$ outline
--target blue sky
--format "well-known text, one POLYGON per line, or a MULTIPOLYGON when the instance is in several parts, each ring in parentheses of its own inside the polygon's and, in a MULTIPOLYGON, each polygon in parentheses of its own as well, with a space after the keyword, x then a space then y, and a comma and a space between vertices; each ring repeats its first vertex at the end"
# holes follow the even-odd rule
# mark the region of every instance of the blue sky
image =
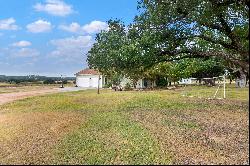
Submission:
POLYGON ((106 21, 112 18, 122 19, 127 24, 131 23, 134 17, 137 13, 137 0, 62 0, 0 0, 0 7, 0 75, 27 75, 34 74, 38 75, 55 76, 63 75, 72 76, 80 70, 87 67, 86 58, 85 54, 91 47, 94 42, 95 34, 102 30, 107 29, 106 21))

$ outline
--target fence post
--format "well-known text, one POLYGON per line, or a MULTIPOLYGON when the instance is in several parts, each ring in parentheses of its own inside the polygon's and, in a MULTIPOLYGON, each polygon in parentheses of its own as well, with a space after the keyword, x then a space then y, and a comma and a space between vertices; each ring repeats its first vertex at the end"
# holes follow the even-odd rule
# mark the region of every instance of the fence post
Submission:
POLYGON ((224 86, 223 84, 224 88, 224 100, 226 97, 226 93, 225 89, 226 83, 226 79, 225 74, 223 75, 224 81, 224 86))

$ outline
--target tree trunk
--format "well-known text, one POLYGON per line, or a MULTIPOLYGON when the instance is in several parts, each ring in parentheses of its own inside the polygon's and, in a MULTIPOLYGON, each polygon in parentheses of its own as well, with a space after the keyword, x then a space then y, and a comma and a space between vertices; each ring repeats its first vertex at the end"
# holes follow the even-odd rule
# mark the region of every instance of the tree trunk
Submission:
POLYGON ((136 85, 137 81, 133 81, 134 90, 135 88, 136 90, 136 85))
POLYGON ((201 79, 199 77, 198 81, 199 79, 199 84, 201 84, 201 79))
POLYGON ((97 94, 100 94, 100 74, 98 77, 98 87, 97 94))

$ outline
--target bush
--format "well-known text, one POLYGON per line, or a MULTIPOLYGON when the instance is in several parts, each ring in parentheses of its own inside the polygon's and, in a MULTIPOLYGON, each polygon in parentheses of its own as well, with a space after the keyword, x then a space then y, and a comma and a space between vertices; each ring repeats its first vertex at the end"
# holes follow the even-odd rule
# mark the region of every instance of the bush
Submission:
POLYGON ((48 80, 43 81, 43 84, 55 84, 55 81, 51 79, 46 79, 48 80))
POLYGON ((67 80, 63 80, 63 84, 67 84, 69 82, 67 80))
POLYGON ((105 88, 110 88, 112 85, 112 83, 110 82, 106 84, 102 87, 105 88))
POLYGON ((125 87, 124 85, 124 90, 127 91, 132 90, 132 87, 130 83, 126 83, 125 87))
POLYGON ((8 82, 11 84, 16 83, 14 84, 19 84, 23 81, 22 80, 14 79, 10 79, 8 82))
POLYGON ((166 78, 158 78, 156 81, 156 85, 159 87, 166 87, 168 84, 168 82, 166 78))

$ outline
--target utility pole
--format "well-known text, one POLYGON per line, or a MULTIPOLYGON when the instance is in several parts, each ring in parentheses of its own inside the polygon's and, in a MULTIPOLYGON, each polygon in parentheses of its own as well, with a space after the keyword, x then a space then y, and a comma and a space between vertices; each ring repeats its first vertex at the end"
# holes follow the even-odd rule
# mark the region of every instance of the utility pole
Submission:
POLYGON ((100 94, 100 84, 99 86, 100 82, 100 75, 99 73, 98 80, 98 89, 97 94, 100 94))
POLYGON ((62 78, 63 78, 61 74, 61 88, 63 88, 63 82, 62 78))
POLYGON ((61 75, 61 87, 59 88, 64 88, 63 81, 63 75, 61 75))

